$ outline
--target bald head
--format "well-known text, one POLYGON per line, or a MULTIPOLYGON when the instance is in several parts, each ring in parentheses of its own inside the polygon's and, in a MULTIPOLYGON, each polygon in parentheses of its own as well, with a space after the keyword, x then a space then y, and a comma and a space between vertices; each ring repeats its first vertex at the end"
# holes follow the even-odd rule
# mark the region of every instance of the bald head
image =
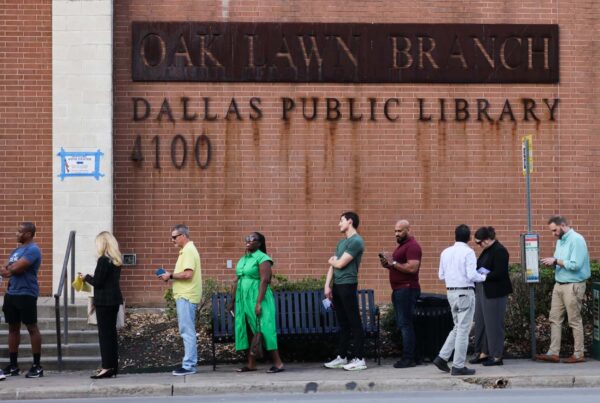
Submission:
POLYGON ((403 219, 396 221, 395 230, 395 234, 397 242, 400 243, 404 242, 408 237, 410 232, 410 225, 408 221, 404 219, 403 219))

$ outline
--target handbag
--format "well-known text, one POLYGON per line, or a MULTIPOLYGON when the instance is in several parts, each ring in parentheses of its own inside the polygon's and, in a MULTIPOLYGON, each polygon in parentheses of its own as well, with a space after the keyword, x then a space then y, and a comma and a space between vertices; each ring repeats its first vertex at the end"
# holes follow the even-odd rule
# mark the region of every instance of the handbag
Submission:
POLYGON ((95 297, 91 296, 88 298, 87 311, 87 323, 91 325, 97 325, 96 309, 95 308, 94 302, 94 298, 95 297))
POLYGON ((253 337, 251 341, 249 354, 253 357, 257 359, 263 359, 263 346, 264 338, 260 328, 260 323, 257 317, 257 330, 253 337))
MULTIPOLYGON (((94 303, 94 298, 89 296, 88 300, 87 315, 87 323, 91 325, 97 325, 97 321, 96 310, 94 303)), ((125 319, 124 304, 119 304, 119 310, 117 314, 116 329, 120 329, 125 326, 125 319)))
POLYGON ((116 328, 116 329, 120 329, 124 327, 125 325, 125 320, 124 303, 119 305, 119 310, 117 315, 116 328))

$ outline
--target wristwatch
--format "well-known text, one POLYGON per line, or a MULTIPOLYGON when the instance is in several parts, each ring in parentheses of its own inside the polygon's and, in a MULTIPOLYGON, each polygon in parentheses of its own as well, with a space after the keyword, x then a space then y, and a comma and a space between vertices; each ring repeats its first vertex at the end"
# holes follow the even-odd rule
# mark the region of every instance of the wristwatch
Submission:
POLYGON ((395 268, 395 267, 397 263, 398 262, 394 260, 392 263, 392 267, 395 268))
POLYGON ((558 261, 558 259, 556 258, 554 258, 554 262, 553 265, 556 266, 558 261))

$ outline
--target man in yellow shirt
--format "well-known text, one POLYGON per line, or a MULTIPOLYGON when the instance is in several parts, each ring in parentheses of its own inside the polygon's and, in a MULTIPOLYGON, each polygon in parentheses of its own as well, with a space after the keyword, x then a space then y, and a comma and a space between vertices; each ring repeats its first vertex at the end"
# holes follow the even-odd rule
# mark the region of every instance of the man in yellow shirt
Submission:
POLYGON ((173 375, 182 376, 196 373, 197 357, 197 347, 195 321, 197 304, 200 302, 202 291, 201 268, 200 256, 194 244, 189 238, 189 228, 182 224, 178 224, 172 230, 171 234, 172 242, 180 249, 174 272, 166 272, 160 276, 165 281, 172 281, 173 295, 176 303, 179 331, 184 343, 184 355, 182 366, 172 372, 173 375))

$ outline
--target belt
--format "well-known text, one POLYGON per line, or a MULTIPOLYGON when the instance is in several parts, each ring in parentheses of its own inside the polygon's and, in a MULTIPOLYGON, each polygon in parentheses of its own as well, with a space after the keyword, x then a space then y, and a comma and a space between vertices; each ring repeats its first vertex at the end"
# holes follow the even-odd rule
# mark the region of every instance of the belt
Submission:
POLYGON ((447 290, 475 290, 475 287, 447 287, 447 290))
POLYGON ((573 282, 557 282, 557 284, 562 285, 569 284, 573 284, 573 282))

